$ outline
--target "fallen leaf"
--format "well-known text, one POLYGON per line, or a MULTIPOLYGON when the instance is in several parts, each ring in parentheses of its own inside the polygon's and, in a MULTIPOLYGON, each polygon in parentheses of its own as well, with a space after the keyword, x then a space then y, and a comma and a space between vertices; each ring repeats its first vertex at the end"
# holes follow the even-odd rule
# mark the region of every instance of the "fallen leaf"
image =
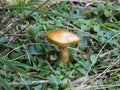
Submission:
POLYGON ((37 2, 33 3, 34 4, 30 7, 36 8, 40 8, 45 10, 49 10, 49 5, 47 4, 43 4, 43 2, 37 2))

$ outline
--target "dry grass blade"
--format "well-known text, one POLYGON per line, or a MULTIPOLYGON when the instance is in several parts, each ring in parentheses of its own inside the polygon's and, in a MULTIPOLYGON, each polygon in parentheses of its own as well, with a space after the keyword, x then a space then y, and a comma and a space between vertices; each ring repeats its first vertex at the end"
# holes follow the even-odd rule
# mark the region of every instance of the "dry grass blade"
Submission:
POLYGON ((27 85, 28 86, 33 86, 41 84, 48 83, 50 81, 48 80, 39 80, 37 81, 30 81, 22 82, 18 82, 8 83, 9 86, 14 86, 15 87, 22 86, 23 87, 27 85))

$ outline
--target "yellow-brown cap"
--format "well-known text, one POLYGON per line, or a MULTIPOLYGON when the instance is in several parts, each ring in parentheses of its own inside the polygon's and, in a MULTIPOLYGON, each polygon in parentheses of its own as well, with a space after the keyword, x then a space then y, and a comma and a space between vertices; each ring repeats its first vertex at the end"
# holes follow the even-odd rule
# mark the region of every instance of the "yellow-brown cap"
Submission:
POLYGON ((79 42, 80 40, 79 36, 72 32, 60 29, 53 29, 55 30, 48 31, 46 34, 46 35, 48 39, 48 40, 57 45, 61 47, 65 47, 70 45, 71 44, 75 44, 79 42))

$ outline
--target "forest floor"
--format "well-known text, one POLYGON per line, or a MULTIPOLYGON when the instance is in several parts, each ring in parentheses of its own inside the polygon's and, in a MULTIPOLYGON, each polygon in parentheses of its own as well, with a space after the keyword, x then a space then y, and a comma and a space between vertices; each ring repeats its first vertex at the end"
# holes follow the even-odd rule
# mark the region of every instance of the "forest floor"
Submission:
POLYGON ((120 90, 120 0, 69 0, 56 0, 52 1, 48 0, 45 2, 30 0, 29 2, 19 1, 16 3, 12 2, 6 4, 7 0, 4 0, 4 2, 1 0, 0 3, 0 69, 0 90, 18 90, 16 89, 23 90, 120 90), (65 65, 59 60, 59 47, 51 43, 47 40, 46 33, 51 30, 56 29, 56 28, 68 30, 77 34, 80 38, 80 42, 76 45, 70 45, 68 48, 70 54, 70 58, 69 62, 65 65))

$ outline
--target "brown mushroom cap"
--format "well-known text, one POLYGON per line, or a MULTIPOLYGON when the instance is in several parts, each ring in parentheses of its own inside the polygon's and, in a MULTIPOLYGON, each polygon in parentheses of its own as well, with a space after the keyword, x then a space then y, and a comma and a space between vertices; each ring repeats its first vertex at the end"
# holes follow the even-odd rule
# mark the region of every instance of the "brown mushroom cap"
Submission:
POLYGON ((59 29, 53 29, 55 30, 48 31, 46 35, 47 35, 48 40, 57 45, 61 47, 65 47, 71 45, 69 44, 74 44, 78 43, 80 39, 79 36, 78 36, 75 34, 71 32, 65 30, 59 29))

